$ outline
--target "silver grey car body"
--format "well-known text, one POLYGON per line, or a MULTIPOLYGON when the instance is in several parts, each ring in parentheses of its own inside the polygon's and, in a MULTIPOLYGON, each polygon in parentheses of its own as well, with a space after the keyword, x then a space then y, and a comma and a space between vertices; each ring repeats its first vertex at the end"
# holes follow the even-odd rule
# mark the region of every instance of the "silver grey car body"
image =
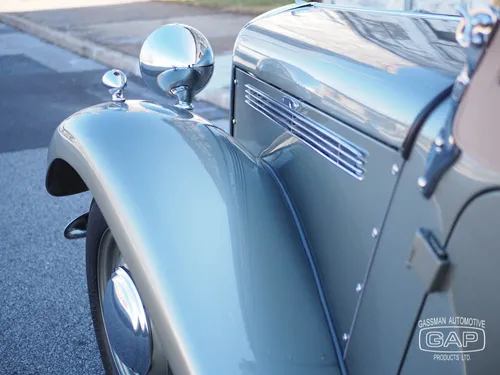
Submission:
POLYGON ((469 89, 463 97, 451 95, 462 68, 470 63, 466 50, 456 43, 455 34, 460 17, 354 9, 306 3, 282 8, 257 17, 241 31, 234 49, 230 135, 188 110, 141 101, 109 102, 85 109, 65 120, 54 134, 48 156, 47 190, 58 197, 90 190, 124 255, 174 374, 386 374, 489 374, 499 367, 500 327, 498 317, 500 242, 497 229, 500 217, 500 161, 495 142, 490 142, 488 120, 476 125, 465 102, 483 91, 469 89), (441 354, 459 354, 459 360, 443 360, 421 347, 422 328, 435 317, 471 317, 484 322, 485 347, 464 357, 467 347, 452 353, 447 347, 441 354), (432 168, 442 148, 451 155, 440 173, 432 168), (428 191, 423 178, 436 177, 428 191), (441 140, 444 129, 453 137, 441 140))

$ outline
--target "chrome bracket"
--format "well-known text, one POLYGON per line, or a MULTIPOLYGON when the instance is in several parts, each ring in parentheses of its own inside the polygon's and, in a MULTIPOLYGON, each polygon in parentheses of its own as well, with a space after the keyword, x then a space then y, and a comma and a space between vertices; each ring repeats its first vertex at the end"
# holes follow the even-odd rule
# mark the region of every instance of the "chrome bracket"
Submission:
POLYGON ((493 7, 483 9, 473 10, 469 12, 467 8, 461 5, 458 9, 463 17, 458 26, 456 33, 456 40, 465 49, 466 61, 461 73, 457 78, 453 86, 451 95, 452 105, 446 123, 440 131, 434 141, 428 156, 424 173, 418 180, 418 185, 425 198, 430 198, 433 194, 439 182, 448 169, 455 163, 460 154, 460 150, 455 143, 453 135, 453 125, 459 104, 489 40, 492 32, 497 22, 497 10, 493 7))
POLYGON ((177 99, 177 103, 174 105, 179 108, 189 110, 193 110, 192 99, 193 99, 192 94, 192 90, 188 89, 190 88, 186 86, 180 86, 173 88, 170 90, 171 94, 175 96, 177 99))
POLYGON ((289 108, 289 109, 294 111, 298 109, 299 107, 299 103, 295 100, 292 98, 287 96, 283 96, 282 100, 283 100, 284 105, 289 108))
POLYGON ((88 220, 89 213, 85 213, 72 221, 68 224, 64 230, 64 237, 71 240, 73 239, 77 239, 86 237, 88 220))
POLYGON ((440 290, 445 282, 450 266, 447 253, 440 245, 430 230, 421 228, 417 231, 409 257, 406 263, 408 269, 414 270, 419 276, 425 287, 426 291, 430 293, 440 290))

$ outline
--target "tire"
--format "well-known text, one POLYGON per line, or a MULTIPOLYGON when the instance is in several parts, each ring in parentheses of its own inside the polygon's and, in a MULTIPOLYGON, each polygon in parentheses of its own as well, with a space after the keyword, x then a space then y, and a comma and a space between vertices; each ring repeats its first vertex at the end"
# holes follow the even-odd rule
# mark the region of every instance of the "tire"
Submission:
POLYGON ((98 256, 100 244, 104 234, 109 228, 97 204, 92 200, 89 212, 86 241, 86 265, 87 283, 90 306, 91 314, 96 338, 105 372, 108 375, 119 375, 114 363, 103 320, 99 295, 98 280, 97 274, 98 266, 98 256))

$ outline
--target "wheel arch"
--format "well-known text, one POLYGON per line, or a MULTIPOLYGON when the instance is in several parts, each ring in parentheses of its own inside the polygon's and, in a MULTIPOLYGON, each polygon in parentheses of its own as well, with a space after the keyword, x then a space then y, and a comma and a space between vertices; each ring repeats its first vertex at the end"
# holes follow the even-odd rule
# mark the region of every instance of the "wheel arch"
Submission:
POLYGON ((148 102, 128 101, 120 105, 108 103, 86 109, 67 119, 56 130, 49 149, 46 185, 51 194, 59 196, 90 190, 102 212, 128 265, 153 321, 162 334, 161 341, 175 374, 232 374, 257 367, 262 374, 331 374, 338 364, 316 284, 298 228, 282 190, 261 162, 251 157, 231 136, 190 112, 169 107, 161 107, 148 102))

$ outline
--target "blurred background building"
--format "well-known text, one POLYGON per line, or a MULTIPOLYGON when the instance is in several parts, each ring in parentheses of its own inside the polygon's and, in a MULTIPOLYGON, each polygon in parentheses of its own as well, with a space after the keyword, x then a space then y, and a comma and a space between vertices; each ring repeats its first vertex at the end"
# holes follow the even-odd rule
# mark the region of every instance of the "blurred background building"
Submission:
POLYGON ((369 7, 373 7, 398 10, 421 10, 431 12, 455 14, 456 12, 456 8, 460 3, 474 7, 482 6, 490 4, 491 0, 462 0, 464 1, 456 0, 324 0, 323 3, 334 3, 338 5, 369 7))

